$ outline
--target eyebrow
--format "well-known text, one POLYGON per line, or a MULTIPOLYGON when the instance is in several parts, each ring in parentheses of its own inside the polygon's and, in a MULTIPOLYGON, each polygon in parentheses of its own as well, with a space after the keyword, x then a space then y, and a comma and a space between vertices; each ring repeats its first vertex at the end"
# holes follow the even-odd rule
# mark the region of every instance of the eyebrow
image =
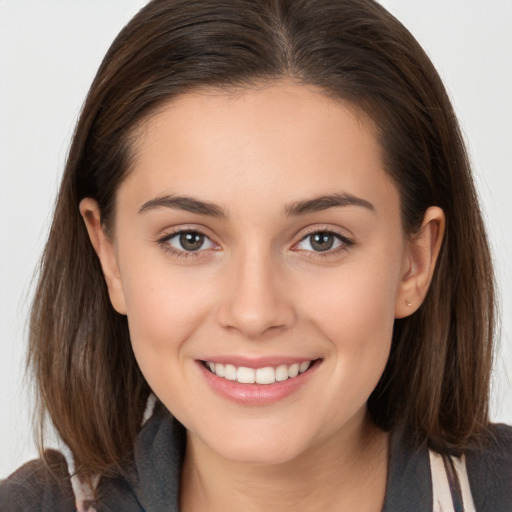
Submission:
POLYGON ((324 195, 309 200, 294 202, 289 205, 285 210, 285 215, 290 216, 295 216, 322 211, 333 207, 356 206, 362 207, 374 212, 375 208, 373 204, 366 200, 347 193, 335 193, 337 194, 324 195))
POLYGON ((143 204, 139 210, 139 214, 162 208, 168 208, 187 211, 192 213, 219 218, 227 217, 225 211, 220 207, 212 203, 185 196, 166 195, 150 200, 143 204))
MULTIPOLYGON (((337 193, 335 194, 325 195, 306 200, 293 202, 284 208, 284 216, 296 216, 318 212, 335 207, 354 206, 359 206, 367 209, 373 212, 375 211, 373 204, 366 200, 347 193, 337 193)), ((228 215, 221 207, 213 203, 197 199, 188 196, 164 195, 150 200, 143 204, 139 210, 139 214, 162 208, 167 208, 187 211, 193 213, 218 218, 226 218, 228 215)))

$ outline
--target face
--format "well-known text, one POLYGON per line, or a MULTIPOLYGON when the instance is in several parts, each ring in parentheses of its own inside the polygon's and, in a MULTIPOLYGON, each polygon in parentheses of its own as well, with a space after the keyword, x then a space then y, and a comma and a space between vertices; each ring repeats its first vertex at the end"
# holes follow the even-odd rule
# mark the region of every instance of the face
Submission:
POLYGON ((401 227, 398 191, 383 169, 380 150, 370 122, 343 103, 329 99, 315 88, 285 83, 230 94, 210 92, 184 95, 168 104, 140 130, 132 172, 118 190, 113 242, 104 238, 95 245, 102 261, 114 308, 127 315, 134 353, 142 371, 155 394, 186 427, 190 436, 224 458, 242 462, 275 463, 292 460, 319 444, 341 438, 362 425, 368 397, 376 385, 388 360, 394 319, 401 315, 416 272, 415 253, 401 227))

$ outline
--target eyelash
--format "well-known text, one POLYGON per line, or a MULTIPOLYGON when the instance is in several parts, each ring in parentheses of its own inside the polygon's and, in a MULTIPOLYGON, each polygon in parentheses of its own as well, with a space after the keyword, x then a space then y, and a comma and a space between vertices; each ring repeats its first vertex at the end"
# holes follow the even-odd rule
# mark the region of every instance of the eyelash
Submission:
POLYGON ((321 234, 325 235, 332 236, 340 242, 340 246, 336 248, 324 251, 305 251, 313 254, 308 257, 317 258, 324 258, 333 257, 338 255, 342 252, 346 251, 356 243, 354 241, 339 233, 328 228, 322 229, 317 228, 305 234, 295 245, 299 244, 311 237, 317 234, 321 234))
MULTIPOLYGON (((173 247, 169 244, 169 241, 185 233, 199 235, 208 240, 215 245, 207 235, 196 229, 182 229, 168 234, 157 240, 157 244, 167 253, 178 258, 191 258, 200 257, 205 250, 199 249, 195 251, 180 250, 173 247)), ((322 234, 335 237, 342 244, 333 250, 319 251, 305 251, 314 254, 313 258, 323 258, 335 256, 342 252, 347 250, 354 245, 354 241, 336 232, 329 229, 316 229, 306 234, 294 245, 298 245, 316 234, 322 234)))
POLYGON ((193 234, 203 236, 205 240, 209 240, 211 243, 215 245, 207 235, 196 229, 181 229, 172 233, 168 234, 157 240, 157 244, 167 253, 173 256, 178 258, 182 258, 199 257, 204 250, 199 249, 195 251, 180 250, 173 247, 169 244, 169 241, 183 234, 193 234))

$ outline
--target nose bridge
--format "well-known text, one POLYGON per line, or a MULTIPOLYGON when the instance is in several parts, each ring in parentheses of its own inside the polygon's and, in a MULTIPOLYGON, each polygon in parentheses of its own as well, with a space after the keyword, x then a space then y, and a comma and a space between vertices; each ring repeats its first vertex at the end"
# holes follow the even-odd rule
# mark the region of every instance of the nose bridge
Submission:
POLYGON ((225 327, 236 329, 249 338, 256 338, 273 329, 289 327, 293 323, 295 315, 292 303, 282 283, 283 276, 279 262, 269 249, 264 250, 259 246, 250 246, 241 248, 233 254, 229 267, 228 291, 220 308, 220 322, 225 327))

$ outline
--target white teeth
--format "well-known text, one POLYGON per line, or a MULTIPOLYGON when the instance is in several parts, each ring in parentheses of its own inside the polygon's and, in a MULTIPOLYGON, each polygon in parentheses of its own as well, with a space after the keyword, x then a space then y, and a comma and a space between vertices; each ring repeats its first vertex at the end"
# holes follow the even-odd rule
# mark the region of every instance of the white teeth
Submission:
POLYGON ((225 367, 223 364, 217 363, 215 366, 215 370, 212 370, 214 374, 215 373, 220 377, 224 377, 225 375, 225 367))
POLYGON ((288 369, 288 374, 290 378, 292 378, 296 377, 299 373, 299 365, 297 362, 296 364, 292 364, 288 369))
POLYGON ((276 381, 283 381, 288 379, 288 367, 285 365, 281 365, 277 367, 276 372, 276 381))
POLYGON ((276 378, 276 373, 273 367, 265 367, 264 368, 260 368, 256 370, 255 382, 259 384, 271 384, 275 382, 276 378))
POLYGON ((302 363, 301 363, 299 368, 299 372, 302 373, 306 371, 309 367, 311 363, 311 361, 306 361, 302 363))
POLYGON ((290 378, 294 378, 301 373, 305 372, 311 366, 311 361, 307 361, 300 363, 294 363, 290 365, 280 365, 276 367, 265 367, 256 369, 245 367, 236 367, 230 364, 226 364, 206 362, 206 365, 210 370, 213 373, 228 380, 235 381, 246 384, 272 384, 277 381, 278 382, 284 381, 290 378))
POLYGON ((225 373, 224 378, 228 379, 233 381, 237 379, 237 371, 235 366, 228 364, 226 365, 225 366, 225 373))
POLYGON ((255 370, 251 368, 241 367, 239 367, 237 371, 237 381, 241 383, 254 383, 255 381, 255 370))

